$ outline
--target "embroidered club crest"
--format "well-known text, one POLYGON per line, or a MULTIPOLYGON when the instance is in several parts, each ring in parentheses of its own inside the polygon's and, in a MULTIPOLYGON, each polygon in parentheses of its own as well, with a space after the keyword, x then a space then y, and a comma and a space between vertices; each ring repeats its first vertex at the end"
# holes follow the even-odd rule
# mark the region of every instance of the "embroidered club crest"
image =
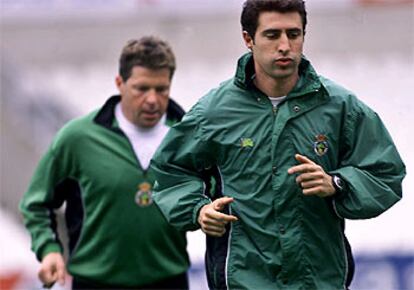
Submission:
POLYGON ((329 148, 326 135, 320 134, 316 136, 315 135, 316 140, 313 145, 314 151, 318 156, 322 156, 325 155, 329 148))
POLYGON ((137 193, 136 193, 135 197, 135 201, 138 205, 142 207, 146 207, 152 204, 153 200, 152 199, 152 190, 151 192, 152 187, 150 183, 146 182, 142 182, 144 183, 139 184, 137 193))
POLYGON ((254 145, 254 141, 250 138, 242 138, 240 139, 241 143, 241 147, 244 148, 252 148, 254 145))

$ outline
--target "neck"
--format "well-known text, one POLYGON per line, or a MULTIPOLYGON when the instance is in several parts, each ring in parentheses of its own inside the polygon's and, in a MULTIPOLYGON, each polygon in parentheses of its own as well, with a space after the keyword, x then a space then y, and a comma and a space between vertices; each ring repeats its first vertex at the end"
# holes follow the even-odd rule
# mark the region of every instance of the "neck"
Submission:
POLYGON ((126 117, 126 115, 123 111, 120 103, 118 103, 115 109, 115 116, 117 120, 119 125, 124 131, 146 133, 155 132, 164 126, 166 119, 166 114, 164 114, 158 123, 152 127, 145 127, 139 126, 134 123, 126 117))
POLYGON ((254 79, 254 83, 258 89, 265 93, 268 97, 277 97, 286 96, 294 87, 299 79, 299 75, 295 74, 286 78, 273 78, 268 75, 263 73, 258 73, 260 74, 256 74, 256 78, 254 79))

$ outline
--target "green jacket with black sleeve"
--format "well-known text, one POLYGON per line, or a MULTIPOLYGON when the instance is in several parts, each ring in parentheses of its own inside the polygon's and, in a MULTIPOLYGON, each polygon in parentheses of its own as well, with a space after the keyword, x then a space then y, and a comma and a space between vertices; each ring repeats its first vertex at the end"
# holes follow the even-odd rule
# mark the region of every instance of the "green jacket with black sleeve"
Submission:
POLYGON ((170 223, 181 230, 195 230, 199 228, 197 218, 200 208, 218 197, 227 196, 235 198, 226 211, 238 217, 238 221, 231 224, 226 234, 220 238, 208 237, 206 261, 209 286, 214 289, 345 289, 349 283, 349 260, 344 232, 344 219, 366 219, 378 216, 402 198, 401 182, 405 174, 405 167, 389 134, 377 114, 360 101, 350 92, 331 81, 316 74, 309 61, 303 58, 299 67, 300 78, 295 87, 279 105, 274 109, 268 97, 253 85, 254 65, 252 56, 249 52, 240 59, 235 77, 225 82, 202 98, 184 117, 182 121, 171 129, 153 159, 152 165, 157 179, 155 188, 154 199, 170 223), (288 168, 298 164, 294 156, 298 153, 304 155, 323 167, 326 172, 339 175, 347 184, 347 191, 333 198, 303 195, 293 176, 287 173, 288 168), (219 178, 215 195, 211 197, 205 189, 204 176, 206 171, 215 172, 219 178))
MULTIPOLYGON (((69 257, 67 268, 71 275, 82 281, 105 286, 137 287, 154 283, 186 272, 189 266, 185 233, 175 229, 169 225, 157 207, 152 203, 151 188, 154 182, 153 170, 143 170, 128 139, 118 127, 114 114, 114 108, 120 100, 120 96, 114 96, 108 100, 102 108, 83 117, 70 122, 59 131, 49 149, 40 162, 28 189, 21 202, 20 207, 25 223, 32 237, 32 248, 39 260, 51 252, 62 252, 62 246, 57 234, 54 210, 66 202, 65 215, 69 238, 69 257)), ((171 99, 167 111, 167 122, 174 123, 181 119, 184 111, 171 99)))

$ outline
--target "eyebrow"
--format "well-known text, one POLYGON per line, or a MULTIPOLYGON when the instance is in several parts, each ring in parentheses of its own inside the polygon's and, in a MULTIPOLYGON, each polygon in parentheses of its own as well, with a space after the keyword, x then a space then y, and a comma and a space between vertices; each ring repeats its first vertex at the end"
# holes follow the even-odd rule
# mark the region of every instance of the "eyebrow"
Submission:
POLYGON ((263 31, 261 32, 264 33, 276 33, 284 31, 302 31, 302 29, 300 28, 294 27, 292 28, 282 29, 270 28, 263 31))

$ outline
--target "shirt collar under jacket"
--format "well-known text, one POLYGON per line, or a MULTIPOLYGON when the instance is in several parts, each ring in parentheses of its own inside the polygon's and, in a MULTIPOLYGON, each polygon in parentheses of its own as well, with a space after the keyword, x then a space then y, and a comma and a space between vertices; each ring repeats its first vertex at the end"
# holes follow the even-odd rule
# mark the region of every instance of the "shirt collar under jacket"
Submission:
MULTIPOLYGON (((121 99, 120 95, 115 95, 110 97, 103 106, 97 113, 93 121, 98 124, 114 131, 120 132, 122 131, 118 128, 115 116, 115 106, 119 103, 121 99)), ((166 125, 170 126, 175 123, 181 121, 182 118, 185 112, 175 101, 170 98, 167 109, 166 116, 166 125)))

